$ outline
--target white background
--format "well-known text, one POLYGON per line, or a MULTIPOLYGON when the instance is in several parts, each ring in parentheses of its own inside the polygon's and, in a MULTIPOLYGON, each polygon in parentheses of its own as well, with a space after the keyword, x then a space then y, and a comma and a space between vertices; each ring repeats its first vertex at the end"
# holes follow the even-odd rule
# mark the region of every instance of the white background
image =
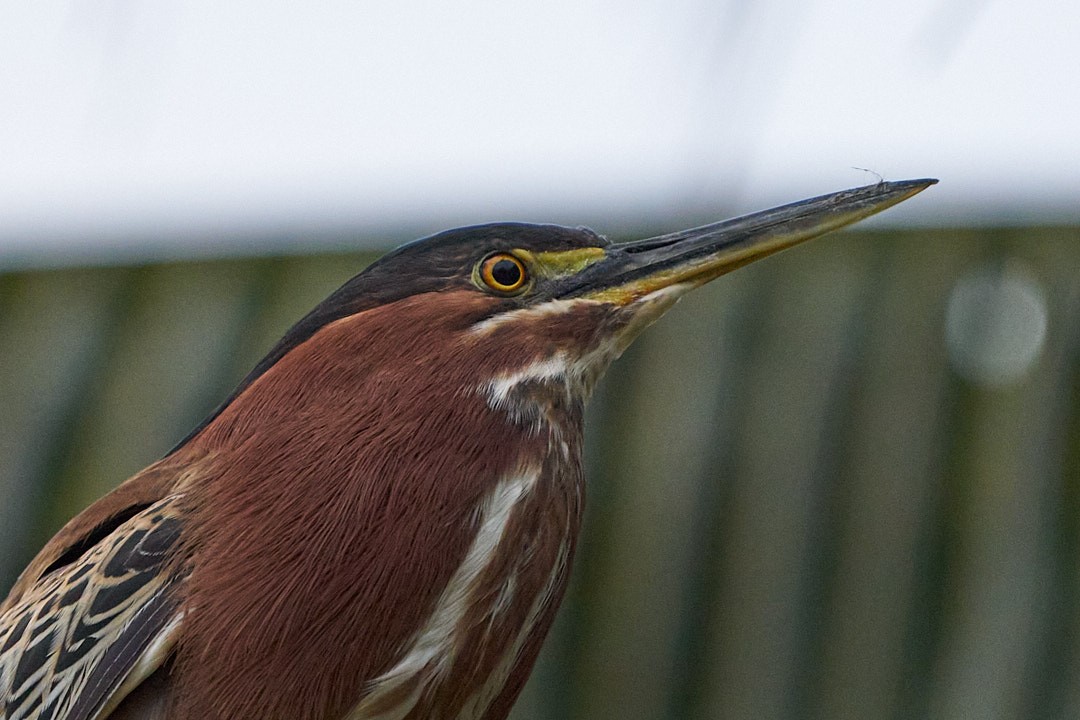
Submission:
POLYGON ((904 3, 804 0, 718 2, 579 0, 436 2, 220 2, 208 0, 9 2, 0 19, 0 266, 312 248, 334 236, 379 245, 459 224, 506 219, 588 224, 603 232, 703 221, 877 180, 864 167, 891 179, 936 175, 943 183, 880 219, 884 224, 1047 223, 1080 222, 1080 7, 1077 3, 913 0, 904 3))

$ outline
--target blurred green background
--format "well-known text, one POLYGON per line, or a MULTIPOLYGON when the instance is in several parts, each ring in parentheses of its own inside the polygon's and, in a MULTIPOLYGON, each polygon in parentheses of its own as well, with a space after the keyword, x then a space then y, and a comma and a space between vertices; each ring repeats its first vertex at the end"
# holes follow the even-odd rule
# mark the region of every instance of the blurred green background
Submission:
MULTIPOLYGON (((1067 718, 1080 713, 1080 228, 850 230, 739 270, 690 296, 643 336, 609 372, 589 407, 587 446, 589 489, 586 524, 568 598, 513 718, 1067 718)), ((167 451, 222 398, 291 323, 378 253, 270 257, 8 272, 0 276, 0 579, 5 588, 50 534, 82 507, 167 451)))

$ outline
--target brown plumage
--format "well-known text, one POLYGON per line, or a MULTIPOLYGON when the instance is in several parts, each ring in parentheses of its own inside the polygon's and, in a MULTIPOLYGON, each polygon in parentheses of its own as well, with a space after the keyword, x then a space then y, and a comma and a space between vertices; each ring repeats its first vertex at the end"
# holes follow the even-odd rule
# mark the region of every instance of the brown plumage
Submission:
MULTIPOLYGON (((497 479, 521 472, 547 455, 548 438, 492 412, 480 393, 463 394, 460 389, 478 386, 476 378, 492 376, 532 360, 533 347, 497 346, 483 353, 458 337, 483 316, 487 298, 464 291, 450 291, 436 299, 446 312, 432 315, 430 297, 410 297, 334 323, 271 368, 185 448, 214 457, 207 470, 215 479, 192 488, 186 504, 191 514, 186 554, 199 569, 188 583, 188 604, 201 610, 186 623, 178 670, 192 689, 187 701, 195 718, 224 707, 224 717, 338 717, 349 708, 366 681, 384 673, 431 611, 476 535, 476 509, 497 479), (234 694, 234 684, 285 688, 272 699, 234 694), (385 556, 411 572, 389 572, 385 556), (468 428, 468 435, 455 437, 452 428, 468 428), (401 364, 401 356, 419 358, 415 363, 401 364)), ((521 509, 516 519, 521 542, 536 545, 540 581, 545 583, 560 545, 577 528, 581 472, 576 463, 551 475, 553 482, 531 498, 557 504, 542 514, 521 509)), ((574 410, 569 420, 574 443, 580 435, 580 411, 574 410)), ((561 594, 565 574, 558 579, 556 594, 561 594)))
POLYGON ((259 718, 318 720, 385 718, 505 718, 528 676, 565 588, 585 500, 581 458, 583 405, 600 374, 640 331, 685 292, 737 266, 882 209, 924 188, 927 180, 858 189, 680 234, 619 246, 584 230, 509 224, 456 230, 404 247, 353 279, 289 331, 228 400, 173 451, 69 522, 27 568, 0 609, 0 718, 188 720, 259 718))

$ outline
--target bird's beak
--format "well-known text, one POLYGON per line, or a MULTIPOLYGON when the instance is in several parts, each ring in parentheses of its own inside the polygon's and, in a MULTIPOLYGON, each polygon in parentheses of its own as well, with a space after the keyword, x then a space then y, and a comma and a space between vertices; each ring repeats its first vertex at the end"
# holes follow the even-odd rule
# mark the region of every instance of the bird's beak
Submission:
POLYGON ((751 262, 866 218, 911 197, 938 181, 932 178, 891 182, 884 182, 809 199, 737 218, 653 238, 607 246, 603 258, 579 272, 563 296, 582 298, 627 305, 660 292, 674 297, 751 262))

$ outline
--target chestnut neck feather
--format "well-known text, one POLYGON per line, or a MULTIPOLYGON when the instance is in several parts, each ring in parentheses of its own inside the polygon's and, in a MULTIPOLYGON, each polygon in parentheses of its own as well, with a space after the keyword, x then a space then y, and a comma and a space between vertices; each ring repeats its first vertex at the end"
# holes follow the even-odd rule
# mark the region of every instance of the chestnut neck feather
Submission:
MULTIPOLYGON (((178 452, 212 456, 209 475, 188 490, 189 523, 182 555, 192 570, 185 599, 185 632, 178 650, 173 702, 178 719, 263 717, 305 720, 340 717, 357 699, 366 682, 387 669, 431 611, 440 592, 461 561, 476 531, 476 506, 495 482, 511 473, 538 466, 547 452, 546 441, 491 409, 476 388, 495 373, 527 363, 538 349, 536 337, 492 338, 486 348, 466 339, 468 328, 490 311, 490 298, 469 290, 414 296, 337 321, 321 329, 266 370, 178 452)), ((562 420, 572 426, 570 458, 580 477, 580 403, 562 420)))

